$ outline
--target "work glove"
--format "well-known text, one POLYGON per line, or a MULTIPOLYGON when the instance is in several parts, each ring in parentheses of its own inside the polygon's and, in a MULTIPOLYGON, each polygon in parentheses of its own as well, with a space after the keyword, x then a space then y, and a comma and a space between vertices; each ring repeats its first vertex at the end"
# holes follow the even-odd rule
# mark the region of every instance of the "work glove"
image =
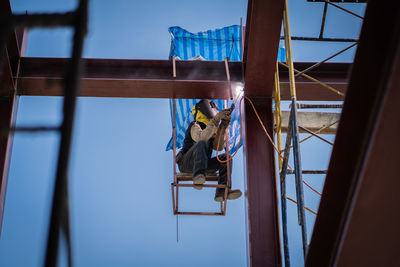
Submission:
POLYGON ((228 118, 230 122, 230 113, 232 112, 231 109, 225 109, 221 111, 215 116, 210 120, 215 124, 213 125, 218 125, 221 120, 223 119, 228 120, 228 118))
POLYGON ((222 119, 221 122, 221 126, 225 128, 227 128, 230 123, 231 119, 231 118, 230 114, 229 116, 222 119))

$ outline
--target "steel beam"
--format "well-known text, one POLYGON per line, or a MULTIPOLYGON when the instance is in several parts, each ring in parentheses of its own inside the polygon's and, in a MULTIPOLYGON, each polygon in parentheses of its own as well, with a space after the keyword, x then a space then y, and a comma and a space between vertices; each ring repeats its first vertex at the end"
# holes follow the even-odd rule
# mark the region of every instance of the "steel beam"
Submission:
MULTIPOLYGON (((246 191, 247 201, 248 249, 248 260, 249 266, 281 266, 281 251, 279 231, 279 221, 277 205, 278 200, 273 146, 268 140, 249 102, 245 100, 245 139, 244 148, 246 160, 246 168, 247 186, 246 191)), ((273 135, 273 124, 272 99, 274 84, 274 77, 282 20, 284 5, 284 0, 249 0, 248 7, 246 34, 244 55, 245 67, 245 95, 254 102, 255 107, 271 136, 273 135)))
MULTIPOLYGON (((0 135, 0 233, 1 233, 3 217, 5 204, 5 200, 7 184, 10 163, 11 159, 11 155, 13 142, 13 134, 7 135, 9 136, 0 135)), ((17 109, 18 105, 18 96, 11 96, 7 97, 0 97, 0 127, 11 127, 15 125, 17 109)), ((3 87, 3 82, 0 86, 3 87)))
MULTIPOLYGON (((80 96, 93 97, 128 97, 151 98, 206 98, 221 99, 229 97, 229 84, 226 80, 226 75, 224 62, 198 61, 176 61, 177 78, 172 78, 172 63, 167 60, 129 60, 107 59, 83 59, 84 72, 82 76, 82 82, 80 96)), ((67 60, 58 58, 24 58, 22 61, 21 74, 19 79, 18 94, 23 95, 54 96, 62 95, 62 76, 67 65, 67 60)), ((241 79, 241 67, 239 63, 234 64, 230 63, 230 70, 232 76, 232 87, 241 79)))
POLYGON ((284 1, 281 0, 277 1, 270 0, 266 1, 256 0, 249 0, 248 9, 245 45, 244 58, 246 65, 245 79, 246 83, 246 92, 249 96, 266 97, 271 97, 273 92, 274 77, 279 43, 283 12, 284 1))
MULTIPOLYGON (((229 85, 226 81, 226 75, 224 62, 200 61, 177 61, 177 78, 172 78, 172 63, 167 60, 130 60, 108 59, 84 59, 84 66, 85 72, 82 78, 82 86, 80 96, 93 97, 109 97, 178 98, 224 98, 229 97, 229 85)), ((18 95, 55 96, 61 96, 62 90, 62 78, 67 65, 67 60, 62 58, 22 58, 18 89, 18 95)), ((347 85, 347 78, 351 65, 346 63, 325 63, 310 71, 310 75, 343 92, 347 85)), ((298 77, 296 85, 299 100, 341 101, 342 97, 302 77, 298 77)), ((233 88, 242 78, 241 62, 230 62, 229 66, 231 79, 233 88)), ((280 67, 282 100, 290 99, 286 68, 280 67)), ((295 68, 302 71, 315 63, 295 63, 295 68)))
MULTIPOLYGON (((14 77, 18 75, 20 55, 26 51, 23 49, 26 45, 26 39, 23 33, 20 29, 19 31, 13 31, 7 43, 7 47, 3 56, 2 74, 0 78, 0 127, 9 128, 14 127, 15 123, 19 97, 15 93, 15 86, 16 82, 14 77)), ((8 135, 0 135, 0 234, 1 232, 5 202, 7 182, 13 142, 13 134, 8 135)), ((0 1, 0 15, 11 15, 11 7, 8 0, 0 1)))
MULTIPOLYGON (((249 103, 246 100, 245 111, 245 137, 244 150, 246 154, 246 168, 247 186, 246 190, 247 202, 248 248, 249 255, 248 259, 251 266, 281 266, 281 256, 279 230, 279 216, 277 208, 278 203, 274 155, 273 148, 262 129, 256 116, 249 103)), ((272 103, 271 99, 262 99, 258 98, 253 100, 255 107, 271 136, 273 135, 273 123, 272 103)))
POLYGON ((398 244, 400 217, 397 206, 400 202, 398 166, 398 153, 400 149, 398 134, 400 130, 399 118, 400 92, 400 16, 400 7, 395 3, 384 2, 377 0, 370 0, 367 7, 364 24, 361 31, 359 47, 356 53, 345 101, 320 205, 307 259, 306 266, 400 266, 400 256, 398 249, 398 244))

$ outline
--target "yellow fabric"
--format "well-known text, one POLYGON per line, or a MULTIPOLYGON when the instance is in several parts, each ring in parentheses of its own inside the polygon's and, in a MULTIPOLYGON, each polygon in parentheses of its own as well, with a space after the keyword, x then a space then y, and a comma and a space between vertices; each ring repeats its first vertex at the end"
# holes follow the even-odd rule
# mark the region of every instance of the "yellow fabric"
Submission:
MULTIPOLYGON (((207 125, 208 125, 208 124, 211 119, 207 118, 199 109, 197 112, 197 115, 195 119, 196 121, 201 122, 207 125)), ((195 115, 196 113, 196 106, 193 106, 192 110, 192 114, 195 115)))

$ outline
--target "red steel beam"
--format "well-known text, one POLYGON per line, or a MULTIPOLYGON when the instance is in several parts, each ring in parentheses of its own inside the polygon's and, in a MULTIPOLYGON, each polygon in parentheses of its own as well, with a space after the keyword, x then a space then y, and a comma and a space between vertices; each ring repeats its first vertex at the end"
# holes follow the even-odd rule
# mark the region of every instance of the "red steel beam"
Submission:
MULTIPOLYGON (((130 60, 108 59, 84 59, 84 74, 82 75, 81 92, 80 96, 95 97, 130 97, 153 98, 218 98, 223 99, 229 98, 229 84, 226 80, 225 66, 223 62, 201 61, 176 61, 177 78, 172 78, 172 63, 167 60, 130 60)), ((67 65, 67 59, 55 58, 22 58, 21 63, 21 70, 18 88, 18 95, 25 95, 56 96, 62 95, 62 77, 67 65)), ((230 63, 230 71, 232 79, 232 88, 241 78, 241 65, 237 63, 230 63)))
MULTIPOLYGON (((106 97, 118 97, 169 98, 173 97, 180 98, 224 98, 229 97, 228 85, 226 78, 224 63, 212 61, 177 61, 177 78, 172 78, 172 66, 169 60, 130 60, 108 59, 84 59, 85 72, 83 75, 81 96, 106 97)), ((60 96, 62 92, 62 78, 67 65, 67 59, 59 58, 22 58, 19 78, 18 95, 60 96)), ((345 91, 350 64, 344 63, 325 63, 310 72, 312 76, 340 90, 345 91)), ((338 95, 299 76, 297 85, 298 99, 303 100, 323 100, 327 101, 342 100, 338 95)), ((229 62, 231 80, 234 88, 236 82, 240 82, 242 77, 241 62, 229 62)), ((281 87, 283 99, 289 99, 289 89, 286 69, 281 68, 281 87)), ((314 63, 296 63, 295 67, 302 70, 312 65, 314 63)))
MULTIPOLYGON (((5 203, 6 190, 12 149, 13 139, 13 135, 7 136, 2 135, 0 138, 0 233, 1 233, 5 203)), ((7 97, 0 97, 0 127, 9 127, 14 125, 16 120, 16 115, 18 107, 18 101, 19 97, 15 95, 7 97)), ((1 88, 4 84, 0 84, 1 88)))
MULTIPOLYGON (((244 150, 246 154, 246 171, 247 183, 246 188, 247 204, 248 248, 250 266, 281 266, 281 259, 279 229, 279 221, 277 207, 277 199, 274 152, 270 143, 262 129, 256 116, 249 103, 246 100, 244 121, 245 127, 244 150)), ((259 115, 270 135, 273 136, 273 126, 272 103, 270 99, 262 98, 257 98, 252 100, 259 115)))
MULTIPOLYGON (((248 261, 251 266, 281 266, 281 251, 279 231, 279 220, 277 206, 277 192, 274 153, 273 148, 262 129, 254 112, 246 100, 245 109, 245 139, 244 148, 246 160, 246 168, 247 186, 246 191, 248 211, 247 215, 248 235, 248 261)), ((248 9, 244 58, 246 63, 245 84, 245 95, 254 101, 255 107, 271 136, 273 133, 272 96, 276 63, 281 27, 284 4, 284 0, 249 0, 248 9)))
POLYGON ((244 57, 246 64, 246 92, 249 96, 258 97, 271 97, 273 90, 275 66, 277 58, 278 47, 280 38, 280 34, 283 12, 284 0, 275 1, 271 0, 249 0, 248 9, 244 57))
POLYGON ((400 181, 398 170, 398 155, 400 148, 398 137, 400 130, 399 116, 400 96, 400 8, 397 3, 374 0, 369 0, 350 79, 346 97, 320 205, 319 211, 307 257, 306 266, 400 266, 400 258, 398 241, 400 234, 400 215, 398 211, 400 181))

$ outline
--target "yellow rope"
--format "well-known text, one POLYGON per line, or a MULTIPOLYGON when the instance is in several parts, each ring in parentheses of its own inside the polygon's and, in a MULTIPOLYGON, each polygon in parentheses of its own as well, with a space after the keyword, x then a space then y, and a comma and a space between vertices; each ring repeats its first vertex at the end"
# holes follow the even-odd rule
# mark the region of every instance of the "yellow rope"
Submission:
MULTIPOLYGON (((326 129, 337 123, 339 121, 336 121, 332 123, 319 129, 319 130, 315 132, 317 134, 324 130, 325 129, 326 129)), ((314 136, 312 135, 310 135, 305 138, 299 141, 301 142, 298 143, 301 143, 307 140, 312 137, 314 136)))
MULTIPOLYGON (((275 81, 274 85, 275 85, 274 89, 275 109, 276 132, 277 136, 277 143, 278 149, 280 152, 282 148, 281 139, 281 120, 282 122, 281 116, 280 95, 279 75, 278 68, 278 64, 276 63, 275 81)), ((279 155, 278 159, 279 165, 279 170, 281 170, 282 166, 283 159, 279 155)))
MULTIPOLYGON (((321 128, 315 132, 317 134, 321 132, 321 131, 330 127, 338 122, 339 121, 336 121, 328 125, 321 128)), ((310 135, 308 136, 303 139, 298 142, 301 143, 311 138, 312 137, 314 136, 312 135, 310 135)), ((280 153, 283 153, 284 151, 285 150, 280 150, 280 153)), ((291 144, 290 148, 294 147, 291 144)))
MULTIPOLYGON (((302 73, 301 76, 302 76, 318 84, 319 84, 324 87, 336 93, 341 96, 344 96, 344 94, 338 90, 316 79, 306 74, 302 73)), ((289 66, 282 62, 279 62, 279 64, 286 67, 287 68, 289 68, 289 66)), ((298 70, 293 68, 293 69, 296 73, 300 73, 301 71, 298 70)))
MULTIPOLYGON (((305 206, 304 205, 304 209, 305 209, 310 212, 316 215, 317 215, 317 213, 309 208, 305 206)), ((298 202, 293 199, 287 196, 286 197, 287 199, 297 204, 297 203, 298 202)))

